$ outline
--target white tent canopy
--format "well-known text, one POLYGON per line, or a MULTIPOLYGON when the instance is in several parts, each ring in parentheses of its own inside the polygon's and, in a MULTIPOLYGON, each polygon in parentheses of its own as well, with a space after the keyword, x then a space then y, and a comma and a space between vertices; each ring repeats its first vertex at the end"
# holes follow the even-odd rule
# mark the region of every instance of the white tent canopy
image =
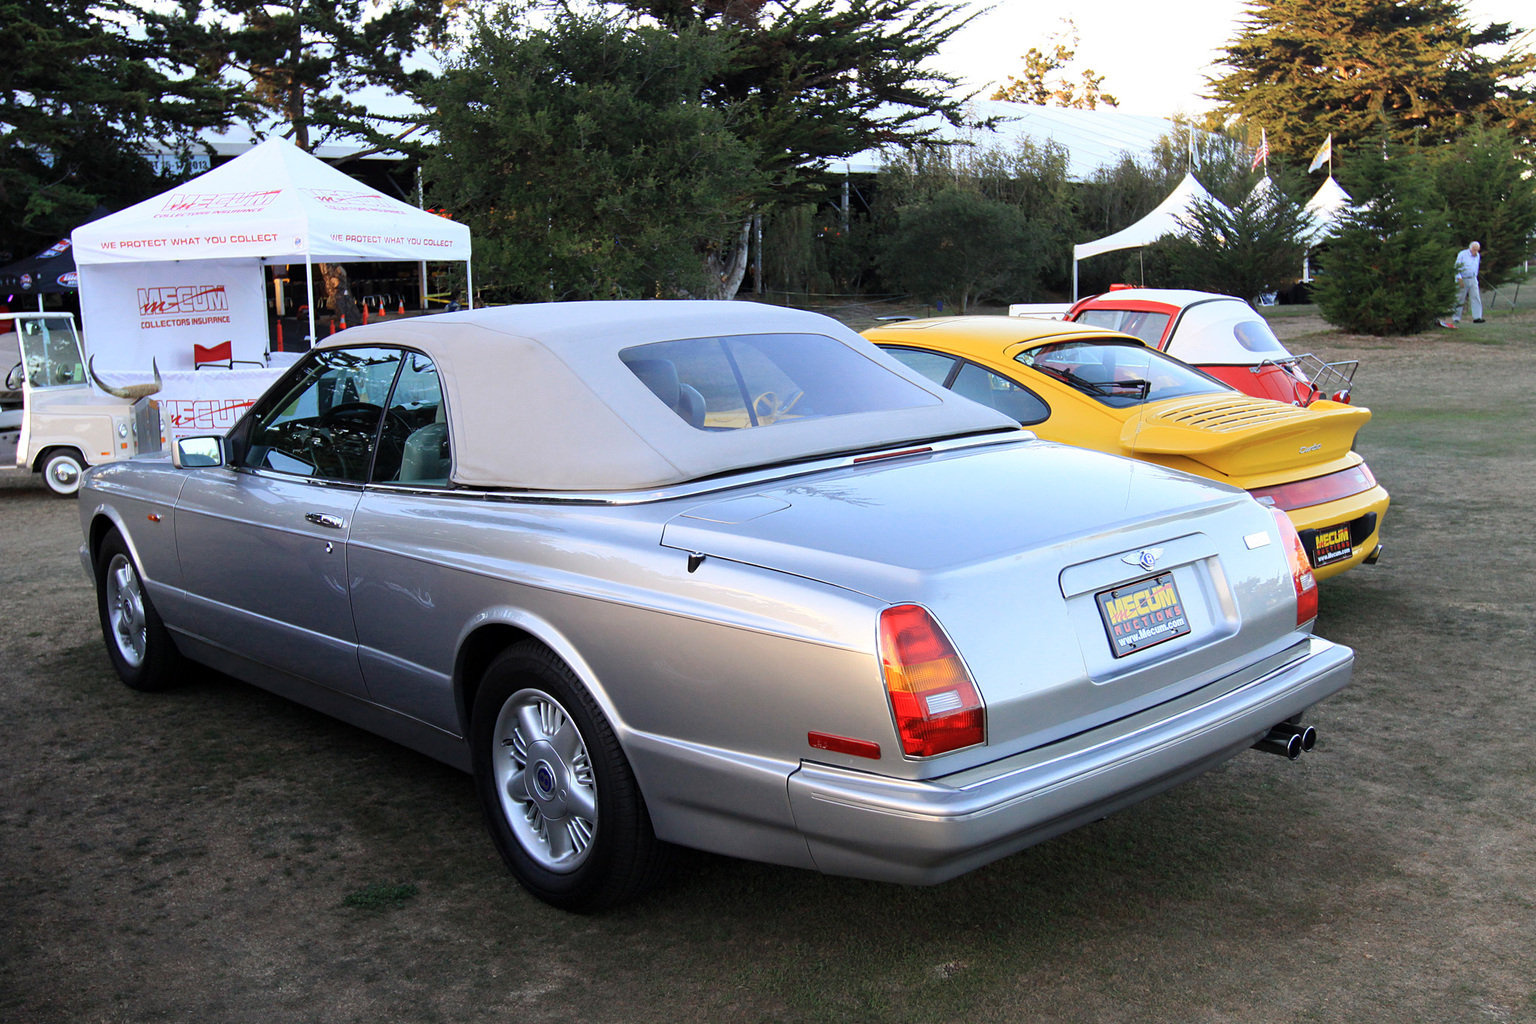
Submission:
POLYGON ((1314 246, 1331 233, 1336 223, 1353 201, 1351 197, 1330 174, 1314 195, 1305 205, 1305 209, 1313 225, 1313 229, 1309 232, 1308 241, 1314 246))
POLYGON ((1133 224, 1109 236, 1073 246, 1073 301, 1077 299, 1077 263, 1083 259, 1115 250, 1142 247, 1168 235, 1178 235, 1188 233, 1184 222, 1197 201, 1203 199, 1226 208, 1208 192, 1190 172, 1186 174, 1174 191, 1148 214, 1133 224))
MULTIPOLYGON (((174 189, 122 211, 78 227, 72 235, 84 318, 91 345, 112 369, 148 369, 149 355, 172 350, 190 368, 192 342, 211 345, 230 340, 240 361, 264 354, 266 328, 261 265, 304 263, 312 291, 311 262, 422 261, 463 261, 468 274, 471 249, 469 228, 377 192, 282 139, 274 138, 174 189), (105 352, 101 343, 107 335, 113 344, 105 352)), ((311 338, 315 336, 313 293, 309 302, 311 338)))
POLYGON ((349 262, 438 260, 469 261, 470 229, 380 193, 283 140, 274 137, 241 156, 159 196, 77 228, 71 237, 76 261, 79 265, 175 260, 253 258, 275 263, 301 262, 307 257, 349 262))

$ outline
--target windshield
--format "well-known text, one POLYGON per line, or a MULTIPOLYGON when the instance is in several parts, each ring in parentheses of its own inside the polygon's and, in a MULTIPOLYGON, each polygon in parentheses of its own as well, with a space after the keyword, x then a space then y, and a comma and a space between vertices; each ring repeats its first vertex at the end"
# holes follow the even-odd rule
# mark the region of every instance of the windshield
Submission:
POLYGON ((87 379, 79 341, 72 317, 67 315, 17 318, 15 324, 22 359, 30 388, 42 388, 84 384, 87 379))
POLYGON ((1076 322, 1135 335, 1154 347, 1158 344, 1170 319, 1167 313, 1133 310, 1091 308, 1080 312, 1076 322))
POLYGON ((834 338, 808 334, 766 334, 679 340, 631 347, 620 351, 620 358, 653 394, 696 430, 717 431, 757 428, 790 421, 939 405, 941 400, 834 338))
POLYGON ((1199 371, 1142 345, 1108 340, 1063 342, 1029 349, 1015 357, 1017 361, 1045 375, 1066 383, 1108 406, 1120 408, 1146 401, 1228 391, 1227 386, 1199 371))

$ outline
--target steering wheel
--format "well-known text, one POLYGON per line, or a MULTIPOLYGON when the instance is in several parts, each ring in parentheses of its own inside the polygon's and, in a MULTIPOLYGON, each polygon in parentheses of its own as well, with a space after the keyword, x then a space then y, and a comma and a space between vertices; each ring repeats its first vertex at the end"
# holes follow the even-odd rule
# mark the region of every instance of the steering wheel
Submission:
POLYGON ((804 390, 796 390, 783 401, 776 392, 766 391, 755 398, 753 404, 754 414, 761 423, 772 423, 786 415, 804 396, 804 390))
POLYGON ((334 427, 339 420, 347 420, 363 422, 377 417, 383 412, 385 419, 385 438, 390 438, 393 432, 398 432, 401 440, 412 432, 413 428, 403 415, 393 409, 386 411, 380 406, 372 403, 360 401, 351 401, 337 404, 321 415, 316 422, 317 427, 334 427))
POLYGON ((22 361, 18 361, 8 372, 5 379, 5 386, 7 390, 12 391, 21 390, 25 374, 22 361))
POLYGON ((333 460, 341 463, 341 476, 347 479, 360 479, 367 468, 368 446, 373 441, 372 426, 382 413, 384 420, 384 429, 379 440, 380 454, 388 447, 391 458, 397 459, 406 439, 414 428, 398 411, 385 409, 377 404, 360 401, 338 403, 329 409, 315 421, 316 431, 327 431, 313 435, 312 448, 317 442, 333 460), (364 425, 368 426, 367 442, 360 448, 344 436, 339 438, 330 434, 329 430, 338 426, 360 432, 364 425), (363 464, 354 468, 351 463, 361 457, 363 464))
POLYGON ((317 426, 330 426, 339 420, 359 420, 379 416, 383 411, 382 407, 372 403, 360 401, 350 401, 336 404, 320 415, 316 422, 317 426))

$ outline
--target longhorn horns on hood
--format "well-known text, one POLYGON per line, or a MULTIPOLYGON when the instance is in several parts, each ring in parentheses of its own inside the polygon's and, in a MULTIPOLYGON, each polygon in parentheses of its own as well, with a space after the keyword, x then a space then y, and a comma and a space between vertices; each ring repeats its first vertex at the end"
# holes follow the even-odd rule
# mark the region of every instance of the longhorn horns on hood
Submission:
POLYGON ((162 387, 162 381, 158 370, 157 361, 152 359, 152 368, 154 375, 154 384, 139 384, 118 388, 107 385, 94 371, 94 354, 88 361, 89 375, 96 386, 107 393, 131 402, 156 394, 162 387))

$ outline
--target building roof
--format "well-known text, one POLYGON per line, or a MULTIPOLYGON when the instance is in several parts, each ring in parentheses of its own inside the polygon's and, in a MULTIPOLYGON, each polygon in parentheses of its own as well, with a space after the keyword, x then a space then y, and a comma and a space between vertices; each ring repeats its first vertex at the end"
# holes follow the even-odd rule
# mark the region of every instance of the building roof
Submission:
MULTIPOLYGON (((1052 140, 1068 150, 1068 177, 1085 181, 1101 168, 1114 166, 1126 157, 1143 160, 1150 157, 1161 139, 1190 130, 1165 118, 1127 113, 1111 107, 1085 109, 1039 106, 997 100, 973 100, 969 106, 977 119, 995 118, 999 123, 993 131, 960 131, 946 125, 938 125, 939 137, 949 141, 968 141, 983 146, 994 145, 1010 148, 1024 138, 1041 145, 1052 140)), ((872 173, 878 170, 887 152, 898 152, 894 147, 887 150, 873 149, 831 164, 832 170, 849 173, 872 173)))

